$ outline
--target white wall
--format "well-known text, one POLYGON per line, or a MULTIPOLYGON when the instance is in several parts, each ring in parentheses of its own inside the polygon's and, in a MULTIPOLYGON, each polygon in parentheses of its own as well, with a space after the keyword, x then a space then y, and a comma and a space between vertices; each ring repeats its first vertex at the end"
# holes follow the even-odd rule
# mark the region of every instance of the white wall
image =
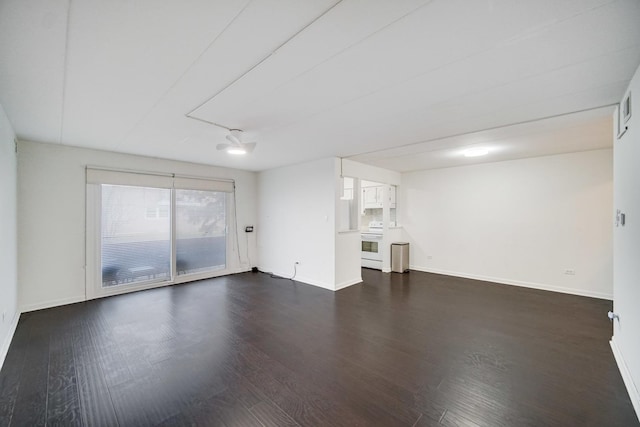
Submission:
POLYGON ((632 96, 632 116, 626 124, 628 129, 620 139, 614 138, 614 206, 626 214, 626 225, 614 227, 614 310, 619 316, 619 321, 614 322, 614 334, 611 344, 624 380, 637 413, 640 419, 640 336, 640 171, 639 167, 640 157, 640 67, 636 72, 629 86, 632 96))
POLYGON ((338 232, 336 236, 335 245, 335 291, 354 284, 362 282, 361 267, 361 238, 360 231, 348 231, 346 232, 338 232))
POLYGON ((335 176, 338 165, 337 159, 329 158, 311 162, 269 170, 259 173, 258 182, 258 222, 256 230, 258 243, 258 255, 260 270, 270 272, 283 277, 291 277, 294 272, 294 262, 298 261, 296 280, 329 289, 335 289, 336 188, 335 176))
MULTIPOLYGON (((256 222, 256 173, 195 164, 57 145, 20 141, 18 152, 18 213, 19 217, 18 242, 19 307, 25 311, 85 300, 85 169, 87 165, 133 170, 172 173, 217 178, 235 179, 238 211, 238 224, 241 229, 256 222)), ((229 268, 237 270, 248 270, 246 241, 250 242, 249 253, 254 265, 256 259, 255 240, 239 231, 239 249, 229 261, 229 268), (242 264, 238 265, 237 252, 241 257, 242 264)))
POLYGON ((400 219, 411 245, 410 258, 413 269, 611 299, 612 293, 612 149, 601 150, 410 173, 403 174, 400 190, 400 219), (566 269, 575 269, 575 275, 563 274, 566 269))
POLYGON ((385 169, 353 161, 343 158, 341 167, 343 176, 356 177, 360 179, 393 185, 401 185, 401 174, 398 172, 385 169))
POLYGON ((19 317, 17 297, 18 291, 17 286, 17 201, 16 197, 17 185, 17 164, 14 146, 15 134, 2 106, 0 106, 0 276, 0 368, 2 365, 19 317))
POLYGON ((355 210, 355 220, 356 224, 351 224, 352 229, 342 231, 340 214, 342 205, 345 201, 340 200, 343 184, 339 169, 340 160, 336 159, 336 165, 334 173, 335 188, 336 224, 335 247, 335 291, 362 281, 361 272, 361 236, 357 224, 359 194, 359 186, 354 182, 354 193, 355 210))

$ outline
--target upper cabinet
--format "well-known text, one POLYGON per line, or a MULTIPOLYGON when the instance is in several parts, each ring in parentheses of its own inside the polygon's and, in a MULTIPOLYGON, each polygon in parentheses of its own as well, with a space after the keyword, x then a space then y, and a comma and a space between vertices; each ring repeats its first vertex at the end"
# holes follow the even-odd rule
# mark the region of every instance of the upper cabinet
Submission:
MULTIPOLYGON (((375 186, 366 187, 362 188, 362 209, 370 209, 383 208, 383 185, 375 186)), ((389 196, 390 200, 389 207, 392 209, 396 208, 397 203, 396 200, 396 186, 392 185, 389 188, 389 196)))
POLYGON ((373 187, 366 187, 362 189, 363 196, 362 201, 362 205, 364 209, 382 208, 383 206, 382 186, 377 186, 373 187))

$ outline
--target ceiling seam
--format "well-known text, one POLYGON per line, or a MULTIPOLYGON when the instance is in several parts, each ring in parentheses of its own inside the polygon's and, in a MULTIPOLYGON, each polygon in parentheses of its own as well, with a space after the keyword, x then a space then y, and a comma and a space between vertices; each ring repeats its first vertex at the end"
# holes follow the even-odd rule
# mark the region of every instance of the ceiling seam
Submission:
MULTIPOLYGON (((386 148, 345 156, 344 158, 348 159, 360 156, 364 156, 381 152, 404 148, 408 148, 416 145, 440 141, 448 139, 471 135, 483 132, 487 132, 503 128, 534 123, 545 120, 593 111, 600 109, 614 107, 620 105, 617 103, 612 103, 594 107, 548 116, 501 125, 472 131, 449 135, 401 145, 391 148, 386 148)), ((408 155, 412 155, 437 151, 441 151, 443 149, 434 149, 432 150, 426 150, 408 154, 396 155, 389 155, 385 156, 385 159, 392 158, 397 158, 404 157, 408 155)), ((456 145, 456 147, 474 144, 464 144, 462 145, 456 145)))
POLYGON ((539 26, 530 30, 536 30, 532 33, 527 33, 527 31, 502 42, 500 45, 505 46, 512 45, 530 38, 545 30, 563 22, 568 21, 580 16, 608 6, 620 0, 610 0, 610 1, 596 5, 586 9, 581 10, 573 14, 562 19, 551 22, 539 26))
MULTIPOLYGON (((132 127, 121 139, 118 144, 119 147, 124 141, 160 104, 164 100, 168 94, 200 60, 204 55, 217 41, 238 18, 253 1, 254 0, 249 0, 241 9, 227 24, 186 68, 180 75, 163 93, 151 107, 132 127)), ((209 123, 220 127, 229 128, 213 123, 209 123)))
POLYGON ((70 23, 71 11, 71 4, 72 0, 68 0, 67 5, 66 23, 65 34, 64 54, 63 69, 62 89, 61 98, 61 112, 60 123, 59 144, 63 144, 64 123, 65 119, 66 101, 66 90, 68 75, 69 42, 70 23))
POLYGON ((225 129, 231 132, 232 128, 226 126, 215 122, 200 118, 195 116, 191 116, 185 115, 185 117, 194 120, 202 122, 208 124, 225 129))
POLYGON ((339 0, 323 12, 301 28, 252 66, 240 75, 197 106, 187 113, 185 116, 191 118, 195 118, 191 115, 203 106, 208 103, 237 82, 273 55, 292 40, 327 14, 344 0, 339 0))

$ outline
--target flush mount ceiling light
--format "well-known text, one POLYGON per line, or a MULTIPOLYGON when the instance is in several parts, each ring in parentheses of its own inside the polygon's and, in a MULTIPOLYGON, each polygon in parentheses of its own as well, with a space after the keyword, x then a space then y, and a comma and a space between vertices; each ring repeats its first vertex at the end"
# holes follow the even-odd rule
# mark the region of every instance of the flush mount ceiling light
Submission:
POLYGON ((231 129, 226 137, 229 143, 221 143, 216 146, 217 150, 225 150, 228 154, 237 155, 243 155, 252 152, 256 146, 255 142, 246 143, 242 141, 242 130, 236 129, 231 129))
POLYGON ((489 152, 489 150, 485 148, 470 148, 472 149, 465 150, 463 154, 464 154, 465 157, 477 157, 487 155, 489 152))
POLYGON ((228 154, 237 155, 243 155, 247 153, 246 149, 230 146, 226 149, 226 151, 228 154))

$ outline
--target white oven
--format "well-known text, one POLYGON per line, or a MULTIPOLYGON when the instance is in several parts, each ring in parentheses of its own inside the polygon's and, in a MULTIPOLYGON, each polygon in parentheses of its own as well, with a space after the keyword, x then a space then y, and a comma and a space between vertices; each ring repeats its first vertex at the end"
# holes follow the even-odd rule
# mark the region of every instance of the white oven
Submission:
POLYGON ((373 222, 369 224, 369 231, 365 231, 361 233, 361 254, 362 266, 371 268, 382 269, 382 247, 383 243, 382 222, 373 222))

